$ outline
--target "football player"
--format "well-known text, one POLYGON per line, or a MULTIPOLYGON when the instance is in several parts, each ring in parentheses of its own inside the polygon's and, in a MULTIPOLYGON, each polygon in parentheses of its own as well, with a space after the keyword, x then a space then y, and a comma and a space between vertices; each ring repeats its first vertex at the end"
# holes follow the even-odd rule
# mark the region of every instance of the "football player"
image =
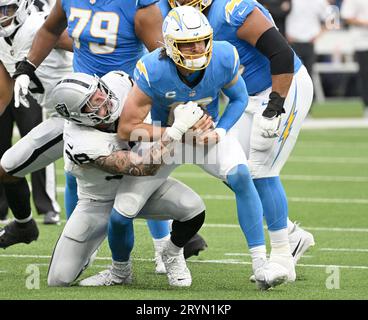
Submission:
MULTIPOLYGON (((15 72, 16 66, 28 52, 31 46, 33 38, 47 16, 47 12, 39 12, 30 0, 2 0, 0 4, 0 55, 2 76, 0 86, 2 87, 1 94, 2 104, 1 109, 3 113, 0 119, 2 131, 0 156, 10 148, 11 144, 14 122, 16 123, 21 135, 24 136, 42 121, 42 106, 46 114, 48 105, 47 96, 54 84, 66 73, 71 71, 71 57, 63 50, 53 49, 50 55, 42 64, 33 78, 35 84, 44 84, 32 87, 33 97, 23 97, 22 104, 30 108, 16 108, 12 99, 13 81, 10 77, 15 72)), ((18 179, 11 183, 2 180, 8 204, 16 219, 3 229, 1 229, 0 246, 4 248, 18 242, 30 242, 38 238, 38 228, 31 215, 30 194, 29 187, 23 175, 18 175, 18 179)), ((37 211, 44 214, 44 224, 55 224, 59 222, 60 207, 56 201, 54 170, 54 166, 53 165, 32 174, 32 193, 37 211)), ((22 164, 29 159, 35 150, 29 146, 23 150, 18 148, 14 149, 13 157, 8 164, 8 171, 14 169, 13 164, 18 161, 22 164)), ((65 32, 55 47, 64 48, 68 40, 65 32)))
MULTIPOLYGON (((201 12, 190 6, 181 6, 170 11, 163 23, 164 48, 160 48, 144 56, 137 64, 134 74, 136 82, 125 103, 118 131, 119 136, 123 139, 139 139, 137 132, 144 130, 147 134, 146 139, 153 139, 158 125, 153 126, 143 122, 149 111, 153 121, 161 124, 161 134, 172 122, 172 113, 177 105, 196 103, 206 110, 216 124, 215 130, 210 128, 197 136, 198 132, 194 132, 195 146, 182 143, 176 151, 174 164, 168 166, 173 169, 179 165, 182 154, 185 148, 185 161, 188 162, 188 152, 196 156, 192 161, 209 173, 227 183, 234 192, 236 197, 239 224, 247 240, 251 253, 253 270, 259 285, 262 289, 282 283, 290 276, 295 278, 295 271, 290 254, 277 256, 281 263, 272 260, 265 261, 265 249, 262 219, 262 206, 248 169, 247 160, 238 141, 228 133, 243 114, 248 102, 247 90, 243 78, 238 76, 239 60, 237 49, 227 42, 212 41, 213 31, 207 19, 201 12), (223 115, 219 118, 219 104, 218 97, 221 90, 227 95, 230 101, 223 115)), ((116 200, 114 209, 123 215, 128 216, 136 214, 141 207, 142 199, 136 198, 131 203, 116 200)))
POLYGON ((313 97, 313 87, 311 79, 302 63, 276 28, 269 12, 257 1, 249 0, 160 0, 160 7, 164 17, 170 9, 180 5, 191 5, 202 11, 207 17, 214 30, 214 40, 227 40, 236 47, 239 53, 241 65, 245 68, 242 74, 250 96, 248 107, 234 128, 233 132, 238 138, 249 161, 249 167, 255 185, 261 199, 269 232, 271 243, 280 248, 279 252, 292 252, 295 264, 305 251, 314 244, 313 235, 299 227, 288 219, 288 207, 287 198, 279 176, 280 172, 295 144, 303 122, 310 109, 313 97))
MULTIPOLYGON (((140 154, 130 151, 129 143, 119 139, 116 133, 117 121, 127 94, 132 87, 133 83, 129 76, 122 72, 110 72, 101 78, 81 73, 70 74, 58 83, 52 93, 55 108, 61 116, 68 120, 65 125, 64 132, 65 168, 78 180, 78 203, 71 217, 67 222, 62 234, 57 243, 50 264, 47 283, 51 286, 68 286, 78 277, 93 253, 100 245, 106 236, 110 212, 113 206, 115 195, 120 184, 130 184, 127 175, 140 176, 134 179, 149 186, 156 177, 140 177, 149 175, 168 176, 158 171, 163 164, 162 157, 171 152, 176 141, 202 117, 203 111, 197 106, 190 107, 182 105, 175 111, 175 121, 171 127, 167 129, 161 140, 142 148, 140 154)), ((163 184, 154 192, 138 215, 137 218, 166 219, 174 219, 170 238, 166 243, 163 253, 169 284, 175 286, 190 286, 191 282, 190 272, 186 265, 183 253, 183 247, 201 227, 204 221, 205 213, 204 203, 196 193, 183 184, 173 179, 164 180, 163 184)), ((132 282, 132 265, 130 257, 134 236, 131 232, 130 246, 125 261, 113 261, 111 270, 100 273, 98 277, 105 284, 126 284, 132 282)), ((82 280, 81 285, 89 285, 88 280, 82 280)), ((142 187, 141 193, 146 193, 142 187)))
MULTIPOLYGON (((44 24, 37 34, 26 60, 19 65, 16 73, 15 94, 16 101, 27 91, 29 80, 33 76, 35 68, 40 64, 54 46, 65 27, 73 41, 73 48, 74 54, 73 63, 74 71, 101 76, 112 70, 123 70, 131 75, 138 60, 143 54, 144 50, 143 43, 149 51, 157 48, 162 37, 161 32, 162 17, 158 8, 154 4, 159 0, 116 1, 100 0, 96 1, 78 0, 58 0, 44 24)), ((152 235, 154 239, 156 262, 156 270, 159 274, 165 272, 159 253, 169 235, 169 223, 153 221, 148 223, 152 235)), ((77 202, 75 179, 71 176, 66 175, 65 204, 67 216, 71 214, 77 202)), ((205 248, 206 244, 202 238, 197 235, 186 247, 187 257, 197 253, 205 248)), ((43 139, 44 153, 48 153, 47 149, 53 142, 47 139, 43 139)), ((51 156, 55 155, 54 151, 51 156)))

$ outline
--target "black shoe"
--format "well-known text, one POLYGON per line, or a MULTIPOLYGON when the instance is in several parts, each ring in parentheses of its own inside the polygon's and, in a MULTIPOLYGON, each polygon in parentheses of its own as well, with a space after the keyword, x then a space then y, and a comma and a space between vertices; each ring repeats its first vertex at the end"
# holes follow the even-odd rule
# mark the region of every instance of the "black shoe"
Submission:
POLYGON ((198 256, 200 251, 201 251, 205 250, 208 246, 205 240, 197 233, 192 237, 184 247, 184 255, 185 259, 195 255, 198 256))
POLYGON ((39 234, 38 228, 35 221, 32 218, 29 222, 22 224, 18 223, 14 220, 4 227, 5 228, 0 229, 0 248, 6 248, 12 245, 19 243, 24 243, 28 244, 38 238, 39 234))

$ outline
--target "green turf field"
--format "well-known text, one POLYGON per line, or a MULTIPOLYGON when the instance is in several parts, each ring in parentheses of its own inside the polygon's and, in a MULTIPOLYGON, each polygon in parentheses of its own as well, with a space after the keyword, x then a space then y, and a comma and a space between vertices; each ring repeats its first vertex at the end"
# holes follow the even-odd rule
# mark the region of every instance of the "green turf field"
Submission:
MULTIPOLYGON (((282 177, 289 198, 290 218, 301 222, 302 226, 314 234, 316 245, 301 259, 297 269, 297 281, 266 292, 260 292, 248 279, 251 274, 250 260, 243 236, 237 223, 234 199, 231 192, 221 183, 193 166, 184 166, 175 171, 174 176, 191 186, 204 198, 207 206, 206 222, 201 232, 210 247, 198 257, 190 258, 188 265, 192 273, 193 285, 186 289, 170 289, 165 275, 154 275, 153 247, 146 224, 139 219, 135 224, 136 241, 133 252, 134 284, 125 287, 81 288, 48 288, 46 281, 48 264, 54 244, 64 226, 45 226, 40 223, 40 236, 37 242, 27 245, 19 245, 0 251, 0 299, 211 299, 368 299, 368 129, 344 129, 340 130, 303 130, 296 147, 282 173, 282 177), (34 270, 40 270, 40 289, 26 289, 35 282, 28 278, 34 270)), ((88 276, 104 269, 110 262, 110 254, 105 241, 93 266, 81 276, 88 276)), ((60 200, 62 198, 63 185, 62 164, 58 163, 58 186, 60 200)))

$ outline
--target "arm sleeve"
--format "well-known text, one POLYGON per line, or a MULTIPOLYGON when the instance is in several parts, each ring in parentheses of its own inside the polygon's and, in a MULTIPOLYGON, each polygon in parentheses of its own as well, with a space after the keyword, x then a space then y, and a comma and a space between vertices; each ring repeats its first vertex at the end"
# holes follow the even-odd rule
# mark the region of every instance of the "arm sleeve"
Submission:
POLYGON ((237 80, 231 87, 227 88, 223 88, 223 93, 230 99, 229 103, 220 119, 216 128, 221 128, 227 131, 236 123, 241 116, 245 109, 248 103, 248 94, 245 82, 241 76, 237 76, 237 80))

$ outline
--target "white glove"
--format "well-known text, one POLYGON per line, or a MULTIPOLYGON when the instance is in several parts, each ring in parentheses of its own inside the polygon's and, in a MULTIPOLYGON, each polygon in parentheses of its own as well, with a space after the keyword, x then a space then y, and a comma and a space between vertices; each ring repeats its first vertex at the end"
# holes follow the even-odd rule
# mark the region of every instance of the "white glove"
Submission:
POLYGON ((193 126, 203 115, 203 110, 194 102, 190 101, 185 104, 181 104, 176 107, 174 111, 174 122, 172 126, 167 129, 167 134, 175 140, 180 140, 187 130, 193 126))
POLYGON ((30 79, 28 75, 24 74, 22 74, 16 78, 14 86, 14 105, 17 109, 20 105, 20 103, 26 107, 29 108, 29 104, 26 98, 25 98, 28 93, 28 88, 30 83, 30 79))
POLYGON ((261 117, 259 124, 261 131, 261 133, 262 137, 267 138, 274 138, 280 136, 281 115, 270 118, 269 118, 262 116, 261 117))

